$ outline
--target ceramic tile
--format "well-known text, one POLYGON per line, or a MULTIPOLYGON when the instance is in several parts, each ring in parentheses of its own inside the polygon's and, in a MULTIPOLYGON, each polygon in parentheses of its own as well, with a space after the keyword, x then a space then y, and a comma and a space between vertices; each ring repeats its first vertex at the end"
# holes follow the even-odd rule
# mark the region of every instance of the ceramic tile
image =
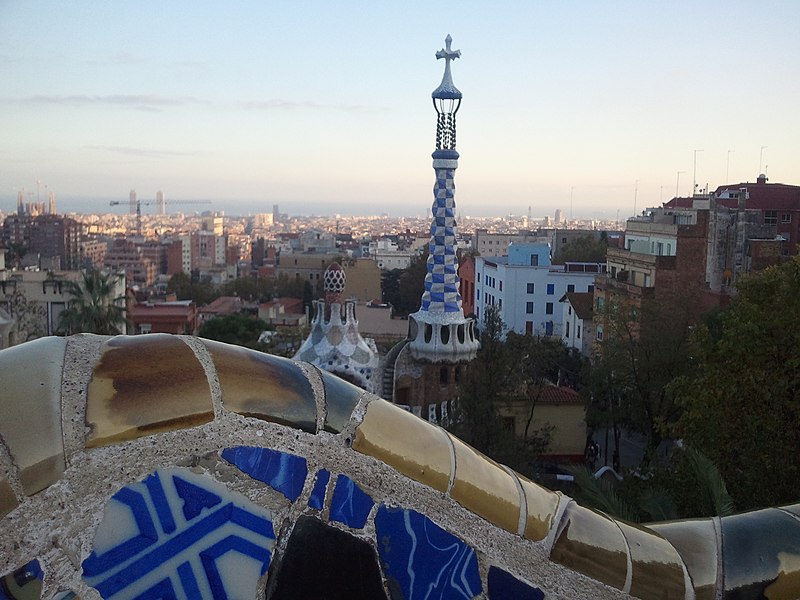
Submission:
POLYGON ((207 347, 214 361, 222 390, 222 403, 226 409, 242 415, 278 423, 287 424, 311 433, 316 433, 317 407, 313 389, 302 369, 292 361, 252 350, 209 340, 202 340, 207 347))
POLYGON ((796 597, 800 575, 800 521, 795 516, 776 509, 766 509, 721 518, 724 594, 724 599, 757 598, 785 598, 796 597))
POLYGON ((367 542, 329 525, 324 524, 314 517, 301 516, 296 522, 276 572, 270 573, 270 582, 266 596, 271 600, 323 599, 328 600, 386 600, 377 556, 372 546, 367 542))
POLYGON ((92 552, 83 563, 83 579, 105 598, 183 598, 202 599, 255 597, 257 583, 269 566, 275 539, 271 513, 208 476, 195 473, 188 468, 170 468, 157 471, 143 480, 122 488, 106 504, 102 522, 95 533, 92 552))
POLYGON ((551 560, 618 589, 623 589, 626 581, 627 573, 627 548, 626 543, 617 525, 606 516, 581 506, 570 501, 562 518, 565 523, 551 550, 551 560))
POLYGON ((119 336, 112 338, 103 345, 99 362, 95 369, 88 390, 86 418, 91 430, 87 438, 87 447, 107 445, 161 432, 197 426, 213 420, 213 410, 209 386, 203 368, 190 348, 177 337, 165 334, 152 334, 139 336, 119 336))
POLYGON ((322 510, 324 506, 326 491, 330 476, 329 470, 322 469, 317 473, 315 481, 309 500, 309 506, 317 510, 322 510))
POLYGON ((415 511, 392 508, 381 505, 375 518, 375 534, 384 574, 392 598, 472 598, 481 593, 482 588, 477 559, 474 551, 461 540, 437 525, 425 516, 415 511))
POLYGON ((800 504, 793 504, 795 505, 790 505, 778 507, 782 510, 793 514, 799 517, 800 517, 800 504))
POLYGON ((71 591, 62 591, 57 593, 53 596, 52 600, 80 600, 78 595, 71 591))
POLYGON ((532 586, 520 580, 503 570, 494 566, 491 566, 488 573, 487 582, 489 600, 544 600, 544 594, 540 589, 532 586))
POLYGON ((519 480, 522 486, 527 508, 527 518, 524 533, 524 538, 535 541, 539 541, 545 538, 551 530, 560 499, 560 495, 545 488, 517 474, 519 480))
POLYGON ((374 503, 372 499, 357 485, 348 477, 340 474, 337 478, 332 497, 330 511, 330 519, 357 529, 363 528, 374 503))
POLYGON ((632 565, 632 576, 630 594, 642 598, 682 599, 687 596, 686 581, 681 559, 674 547, 665 539, 644 528, 619 522, 620 527, 628 544, 632 565))
POLYGON ((18 504, 15 494, 10 484, 4 478, 0 478, 0 519, 14 509, 18 504))
POLYGON ((0 405, 0 434, 19 470, 19 476, 25 493, 31 495, 47 487, 59 479, 64 472, 65 464, 61 423, 61 383, 66 343, 66 338, 48 337, 28 342, 2 351, 0 363, 0 381, 2 385, 2 401, 0 405))
POLYGON ((368 405, 364 419, 356 430, 353 445, 355 450, 380 460, 408 477, 442 492, 447 492, 451 475, 451 458, 449 442, 443 430, 417 417, 384 400, 374 400, 368 405))
POLYGON ((12 572, 0 577, 0 600, 39 600, 43 586, 42 585, 44 575, 38 560, 33 560, 22 567, 12 572))
POLYGON ((456 469, 453 487, 450 494, 453 499, 490 522, 512 533, 517 533, 519 529, 520 509, 521 500, 517 486, 513 477, 496 463, 456 438, 451 436, 455 451, 455 459, 456 469))
POLYGON ((649 524, 648 528, 652 529, 667 539, 679 553, 691 577, 697 600, 714 600, 716 596, 716 586, 718 566, 718 542, 713 521, 709 519, 696 519, 649 524))
POLYGON ((253 478, 268 484, 293 502, 300 496, 307 474, 306 458, 265 448, 245 447, 236 447, 222 450, 221 457, 253 478))
POLYGON ((341 432, 348 424, 352 413, 360 397, 364 394, 365 390, 350 383, 324 370, 319 370, 323 381, 325 393, 325 401, 327 409, 325 424, 325 430, 335 433, 341 432))

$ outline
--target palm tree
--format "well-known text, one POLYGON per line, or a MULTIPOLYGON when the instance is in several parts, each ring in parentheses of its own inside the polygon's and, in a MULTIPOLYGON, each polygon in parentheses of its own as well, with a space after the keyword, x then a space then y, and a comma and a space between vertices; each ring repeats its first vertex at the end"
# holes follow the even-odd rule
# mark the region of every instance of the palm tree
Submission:
POLYGON ((82 333, 93 333, 105 335, 112 335, 121 333, 125 320, 124 307, 119 304, 125 300, 121 297, 113 298, 114 290, 112 274, 103 273, 96 269, 92 269, 83 272, 81 280, 68 282, 67 287, 68 300, 67 307, 59 316, 59 330, 65 334, 82 333))

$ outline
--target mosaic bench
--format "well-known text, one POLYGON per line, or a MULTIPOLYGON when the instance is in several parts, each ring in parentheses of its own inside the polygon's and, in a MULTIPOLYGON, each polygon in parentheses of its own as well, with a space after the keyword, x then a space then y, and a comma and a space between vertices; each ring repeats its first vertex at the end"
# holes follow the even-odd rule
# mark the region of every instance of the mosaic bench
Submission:
POLYGON ((797 598, 800 594, 800 504, 726 517, 669 522, 642 527, 618 521, 578 505, 569 497, 545 489, 484 456, 441 429, 312 366, 199 338, 156 334, 143 336, 44 338, 0 352, 0 599, 266 599, 301 598, 395 599, 688 598, 797 598))

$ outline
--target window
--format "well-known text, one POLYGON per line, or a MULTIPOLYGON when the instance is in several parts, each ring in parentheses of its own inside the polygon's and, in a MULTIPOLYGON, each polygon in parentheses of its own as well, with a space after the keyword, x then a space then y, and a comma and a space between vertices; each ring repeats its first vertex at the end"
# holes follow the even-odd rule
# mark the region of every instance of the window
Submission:
POLYGON ((547 284, 547 295, 554 295, 555 291, 555 285, 553 284, 547 284))
POLYGON ((503 284, 502 279, 499 283, 499 291, 503 291, 503 284))
POLYGON ((526 334, 531 335, 533 332, 533 322, 531 321, 526 321, 526 334))
POLYGON ((573 284, 568 284, 567 287, 567 292, 570 293, 571 293, 575 291, 575 285, 573 284))
POLYGON ((552 336, 554 332, 554 328, 553 321, 547 321, 545 324, 545 335, 550 336, 552 336))
POLYGON ((561 241, 562 241, 563 244, 566 244, 567 242, 567 237, 562 237, 561 241))
POLYGON ((534 303, 532 302, 527 302, 526 305, 526 314, 532 314, 534 311, 534 303))
POLYGON ((576 328, 576 338, 579 339, 581 338, 581 326, 579 323, 576 328))
POLYGON ((527 294, 534 294, 535 287, 534 283, 527 283, 527 294))
POLYGON ((590 284, 588 287, 587 292, 592 293, 594 292, 595 286, 590 284))
POLYGON ((440 368, 440 384, 443 385, 447 385, 449 382, 449 368, 445 366, 444 366, 440 368))
POLYGON ((481 273, 479 273, 481 272, 477 273, 477 283, 480 283, 481 281, 481 273))
POLYGON ((572 309, 570 305, 568 305, 568 315, 571 316, 572 314, 572 309))
POLYGON ((777 224, 777 211, 773 210, 764 211, 764 225, 773 225, 777 224))
POLYGON ((782 213, 781 216, 781 223, 786 224, 791 223, 791 213, 782 213))
POLYGON ((598 325, 596 332, 596 340, 599 341, 603 341, 603 330, 602 326, 598 325))
POLYGON ((567 322, 565 328, 565 336, 568 337, 569 337, 570 333, 570 324, 571 323, 567 322))
POLYGON ((603 309, 604 307, 605 301, 604 297, 598 297, 597 300, 597 310, 599 311, 603 309))
POLYGON ((538 262, 539 258, 537 254, 532 254, 530 257, 530 266, 538 266, 538 262))
POLYGON ((498 308, 502 309, 502 298, 500 299, 498 299, 498 308))
POLYGON ((480 301, 480 289, 477 289, 476 292, 476 300, 479 301, 480 301))
POLYGON ((546 314, 551 315, 553 314, 553 306, 554 306, 552 302, 548 302, 547 304, 546 302, 546 314))

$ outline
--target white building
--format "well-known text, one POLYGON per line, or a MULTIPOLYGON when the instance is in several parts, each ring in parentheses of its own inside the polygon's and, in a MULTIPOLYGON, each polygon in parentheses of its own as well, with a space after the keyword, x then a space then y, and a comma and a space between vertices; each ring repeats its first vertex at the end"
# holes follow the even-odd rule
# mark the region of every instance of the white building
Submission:
POLYGON ((369 257, 376 262, 381 270, 406 269, 410 265, 412 258, 419 253, 413 250, 400 250, 397 244, 392 239, 386 238, 370 241, 368 251, 369 257))
POLYGON ((567 347, 579 351, 582 355, 587 357, 591 356, 594 335, 593 320, 593 293, 587 292, 572 292, 566 294, 561 298, 562 314, 562 340, 567 347))
POLYGON ((605 265, 596 263, 568 263, 564 265, 551 265, 550 244, 512 244, 508 249, 508 257, 475 257, 475 311, 480 324, 487 306, 496 306, 507 329, 521 334, 550 335, 562 335, 563 325, 561 299, 567 292, 593 292, 595 275, 605 272, 605 265))

